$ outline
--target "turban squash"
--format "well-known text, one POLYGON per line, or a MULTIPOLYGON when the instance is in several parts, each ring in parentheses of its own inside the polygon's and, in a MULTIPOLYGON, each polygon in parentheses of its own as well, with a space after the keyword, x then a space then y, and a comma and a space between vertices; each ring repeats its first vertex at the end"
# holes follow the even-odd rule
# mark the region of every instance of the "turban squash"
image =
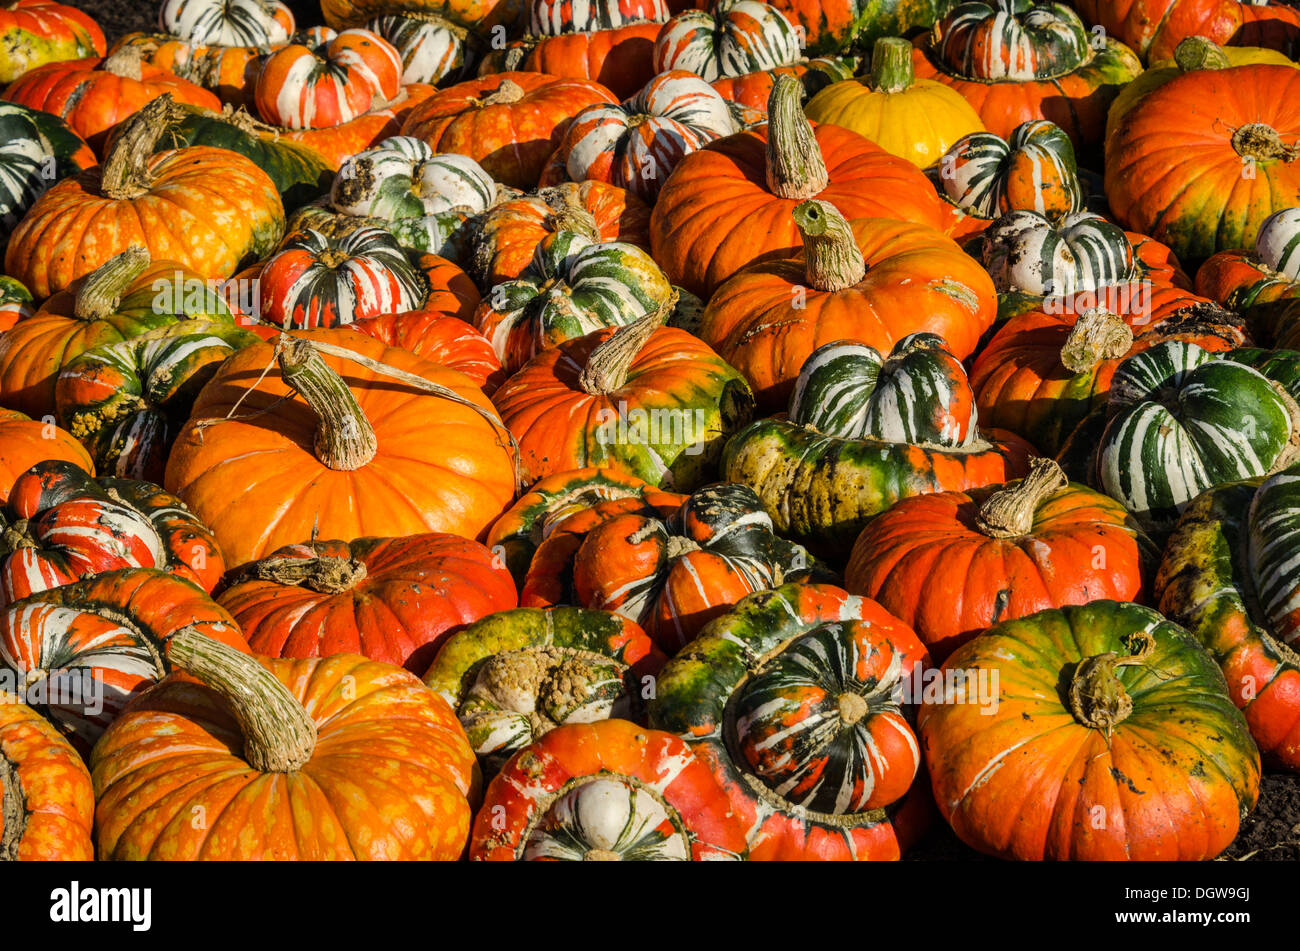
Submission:
POLYGON ((78 8, 48 0, 15 0, 0 12, 0 84, 11 83, 30 70, 47 63, 103 56, 106 50, 105 36, 96 21, 78 8))
POLYGON ((684 861, 733 860, 745 857, 745 834, 716 778, 680 738, 617 718, 588 723, 573 723, 555 728, 513 756, 489 785, 474 825, 469 854, 471 861, 684 861))
POLYGON ((1050 609, 1001 624, 957 650, 944 664, 945 694, 923 703, 917 718, 938 808, 964 842, 987 854, 1018 860, 1204 860, 1218 855, 1236 836, 1242 817, 1254 807, 1259 794, 1260 762, 1245 721, 1228 696, 1226 681, 1211 657, 1189 633, 1146 607, 1101 599, 1079 606, 1050 609), (996 706, 969 702, 972 687, 982 681, 997 688, 996 706))
POLYGON ((597 330, 536 355, 492 396, 503 421, 519 443, 524 480, 530 483, 553 473, 595 465, 614 469, 670 490, 690 491, 711 477, 725 438, 752 417, 753 396, 742 376, 691 333, 672 327, 659 327, 667 301, 659 310, 616 330, 597 330))
POLYGON ((1203 37, 1217 43, 1285 50, 1300 34, 1300 14, 1284 4, 1251 0, 1077 0, 1076 7, 1085 19, 1099 26, 1153 64, 1173 56, 1179 44, 1187 38, 1203 37))
POLYGON ((182 628, 192 628, 241 652, 249 649, 231 616, 195 584, 156 568, 142 567, 108 571, 76 582, 33 594, 0 610, 0 664, 26 686, 28 702, 36 701, 50 720, 84 755, 131 699, 170 672, 169 641, 182 628))
POLYGON ((436 531, 476 538, 508 507, 515 490, 514 458, 505 432, 484 396, 468 377, 344 328, 305 332, 243 349, 228 361, 198 396, 191 418, 178 436, 168 462, 165 484, 208 524, 213 525, 231 567, 240 567, 283 546, 313 538, 385 537, 436 531), (338 355, 320 352, 317 347, 333 347, 338 355))
POLYGON ((495 775, 510 756, 565 723, 589 723, 612 718, 644 722, 648 698, 654 694, 655 677, 667 659, 635 623, 614 613, 562 606, 547 609, 528 608, 500 611, 478 620, 446 639, 424 676, 424 683, 453 705, 486 775, 495 775))
POLYGON ((426 309, 384 314, 355 321, 350 327, 389 346, 403 349, 430 361, 458 371, 471 378, 487 396, 491 396, 507 376, 490 342, 469 323, 456 316, 434 309, 426 309))
POLYGON ((893 860, 922 834, 931 814, 927 790, 912 786, 921 764, 920 748, 903 708, 905 683, 929 657, 911 629, 873 602, 828 585, 790 584, 747 597, 712 623, 662 670, 650 713, 651 726, 680 735, 714 774, 746 830, 749 860, 893 860))
POLYGON ((465 849, 479 778, 473 754, 449 706, 405 670, 353 654, 298 660, 258 658, 237 652, 191 629, 178 631, 169 650, 173 665, 191 676, 169 678, 127 710, 96 747, 89 763, 96 794, 96 844, 101 860, 457 860, 465 849), (159 757, 166 757, 168 770, 156 770, 159 757))
POLYGON ((16 480, 6 506, 0 512, 0 607, 34 594, 103 572, 136 567, 157 568, 194 583, 209 593, 217 586, 225 569, 223 556, 211 531, 194 517, 178 499, 148 482, 102 477, 96 480, 72 463, 48 459, 34 466, 16 480))
POLYGON ((253 96, 259 115, 265 122, 296 130, 336 127, 368 112, 373 101, 391 101, 401 90, 403 66, 397 50, 379 35, 364 29, 352 29, 336 32, 327 27, 298 35, 311 43, 291 42, 266 56, 257 77, 253 96))

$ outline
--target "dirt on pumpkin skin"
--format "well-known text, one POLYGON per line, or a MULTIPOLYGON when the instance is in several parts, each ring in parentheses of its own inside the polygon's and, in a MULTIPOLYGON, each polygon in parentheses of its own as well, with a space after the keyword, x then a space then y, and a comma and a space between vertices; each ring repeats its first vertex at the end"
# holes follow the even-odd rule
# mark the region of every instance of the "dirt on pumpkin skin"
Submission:
MULTIPOLYGON (((1263 778, 1260 801, 1255 811, 1243 821, 1241 833, 1220 860, 1269 861, 1300 861, 1300 774, 1266 773, 1263 778)), ((125 33, 136 31, 155 31, 157 4, 148 0, 62 0, 87 12, 101 24, 110 45, 125 33)), ((932 860, 989 861, 985 857, 963 845, 942 821, 938 820, 928 835, 907 853, 906 860, 932 860)), ((300 25, 313 25, 321 21, 319 3, 308 0, 287 0, 300 25)), ((1300 0, 1292 0, 1285 5, 1300 6, 1300 0)))

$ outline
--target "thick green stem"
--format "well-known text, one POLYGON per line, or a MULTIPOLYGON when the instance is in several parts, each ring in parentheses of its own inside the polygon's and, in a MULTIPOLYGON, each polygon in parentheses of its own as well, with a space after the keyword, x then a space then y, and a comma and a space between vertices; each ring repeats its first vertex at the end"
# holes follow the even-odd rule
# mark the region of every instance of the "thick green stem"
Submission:
POLYGON ((290 773, 299 770, 311 759, 317 736, 315 724, 304 708, 275 676, 252 656, 207 637, 191 626, 175 633, 168 643, 168 656, 173 665, 196 677, 225 700, 239 723, 244 737, 244 757, 255 770, 267 773, 290 773))
POLYGON ((793 215, 803 240, 806 258, 806 279, 811 286, 821 291, 839 291, 855 285, 865 278, 866 264, 850 225, 831 203, 823 201, 809 200, 795 207, 793 215))
POLYGON ((898 93, 910 87, 914 80, 914 73, 911 43, 899 37, 883 37, 877 40, 873 48, 870 74, 872 89, 887 93, 898 93))
POLYGON ((1174 51, 1174 62, 1183 73, 1201 69, 1210 69, 1214 70, 1228 68, 1231 64, 1222 48, 1211 40, 1202 36, 1189 36, 1179 42, 1174 51))
POLYGON ((778 197, 800 201, 814 197, 827 187, 829 179, 825 162, 811 126, 802 109, 802 84, 792 76, 782 75, 775 80, 768 102, 768 123, 766 179, 769 190, 778 197))
POLYGON ((116 254, 89 274, 81 281, 75 294, 73 310, 74 316, 83 321, 102 319, 112 314, 128 288, 144 271, 150 263, 150 255, 146 248, 136 245, 116 254))
POLYGON ((279 338, 277 359, 284 381, 305 400, 319 418, 314 440, 315 455, 321 463, 334 470, 353 471, 367 464, 377 452, 377 438, 373 427, 344 380, 326 364, 310 341, 283 335, 279 338))

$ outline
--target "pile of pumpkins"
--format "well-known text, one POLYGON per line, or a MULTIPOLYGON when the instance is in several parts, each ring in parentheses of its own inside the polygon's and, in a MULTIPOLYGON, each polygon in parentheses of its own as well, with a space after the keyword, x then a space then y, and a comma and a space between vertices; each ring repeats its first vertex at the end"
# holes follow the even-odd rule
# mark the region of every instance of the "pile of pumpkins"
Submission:
POLYGON ((1218 0, 771 0, 322 0, 319 25, 303 26, 280 0, 162 0, 156 32, 106 40, 93 19, 53 0, 16 0, 0 12, 0 232, 0 859, 896 860, 940 822, 977 851, 1009 859, 1212 859, 1230 844, 1259 796, 1261 768, 1300 770, 1300 471, 1300 64, 1300 13, 1286 6, 1218 0))

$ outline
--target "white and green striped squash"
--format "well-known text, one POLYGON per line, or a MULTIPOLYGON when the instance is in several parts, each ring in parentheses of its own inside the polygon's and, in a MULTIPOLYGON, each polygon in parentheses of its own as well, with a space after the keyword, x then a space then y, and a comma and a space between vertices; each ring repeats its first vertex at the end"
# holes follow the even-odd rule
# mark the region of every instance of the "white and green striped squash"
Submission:
POLYGON ((1160 532, 1171 528, 1183 508, 1205 490, 1224 483, 1264 475, 1293 456, 1295 427, 1300 412, 1284 388, 1249 366, 1217 356, 1192 343, 1171 339, 1126 359, 1114 372, 1109 399, 1111 418, 1102 435, 1098 459, 1099 477, 1103 490, 1124 504, 1144 526, 1160 532))
POLYGON ((972 391, 960 361, 948 351, 942 336, 924 332, 912 334, 899 341, 886 358, 872 347, 850 341, 831 342, 815 350, 803 365, 791 398, 789 413, 791 421, 808 426, 825 435, 849 439, 870 438, 899 443, 962 446, 976 434, 976 411, 972 391))
POLYGON ((1006 214, 991 224, 983 236, 983 261, 999 293, 1020 293, 1051 297, 1068 296, 1130 281, 1139 277, 1139 266, 1134 249, 1122 228, 1091 212, 1077 212, 1064 216, 1055 222, 1033 211, 1017 210, 1006 214))

